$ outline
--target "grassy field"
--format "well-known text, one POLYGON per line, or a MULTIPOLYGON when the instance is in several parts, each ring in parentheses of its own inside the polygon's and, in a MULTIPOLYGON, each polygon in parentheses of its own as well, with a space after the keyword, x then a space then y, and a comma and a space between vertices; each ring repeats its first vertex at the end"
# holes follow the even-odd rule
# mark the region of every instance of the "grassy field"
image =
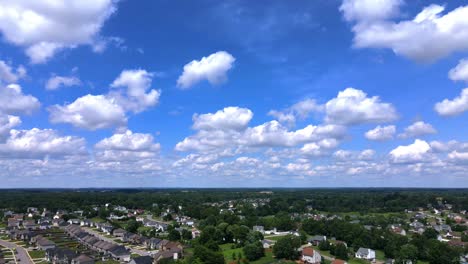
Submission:
POLYGON ((105 261, 96 261, 95 264, 120 264, 120 262, 115 260, 109 260, 105 261))
POLYGON ((376 259, 379 260, 385 261, 386 259, 385 254, 384 252, 380 250, 376 250, 376 259))
POLYGON ((225 260, 226 263, 229 263, 238 259, 239 255, 241 255, 241 258, 244 258, 242 248, 238 248, 232 249, 232 246, 235 244, 229 243, 228 244, 224 244, 220 246, 222 250, 225 260), (235 259, 233 258, 233 252, 235 256, 235 259))
POLYGON ((275 262, 275 260, 273 256, 272 250, 270 249, 269 249, 265 251, 265 256, 258 260, 249 263, 254 264, 267 264, 275 262))
POLYGON ((45 258, 45 251, 40 250, 37 250, 33 251, 28 251, 28 252, 32 259, 43 258, 45 258))
POLYGON ((276 241, 280 239, 285 237, 286 235, 269 236, 268 236, 268 235, 264 237, 266 239, 276 241))

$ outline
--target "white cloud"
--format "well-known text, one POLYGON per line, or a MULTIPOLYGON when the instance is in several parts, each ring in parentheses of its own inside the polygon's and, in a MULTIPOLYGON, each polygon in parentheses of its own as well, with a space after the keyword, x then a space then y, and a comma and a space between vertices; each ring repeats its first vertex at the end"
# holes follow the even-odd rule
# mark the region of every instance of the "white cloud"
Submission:
POLYGON ((367 97, 366 93, 360 90, 352 88, 348 88, 339 92, 337 97, 327 102, 325 106, 326 110, 326 122, 345 125, 356 125, 366 123, 378 123, 394 121, 398 118, 395 108, 389 103, 381 102, 379 96, 367 97))
POLYGON ((49 79, 46 84, 46 89, 49 90, 56 90, 62 87, 66 87, 77 86, 81 85, 81 82, 79 78, 75 76, 54 76, 50 78, 49 79))
POLYGON ((288 131, 288 129, 276 121, 271 121, 261 125, 247 129, 240 139, 241 143, 247 146, 261 146, 274 147, 276 146, 291 147, 310 142, 317 141, 327 138, 341 138, 344 134, 345 129, 343 127, 334 125, 317 126, 309 125, 301 129, 293 131, 288 131))
POLYGON ((438 132, 429 124, 422 121, 418 121, 409 126, 405 128, 404 132, 400 134, 399 135, 400 138, 406 138, 417 137, 430 134, 434 134, 438 132))
POLYGON ((408 163, 423 162, 428 159, 428 154, 430 153, 431 149, 430 145, 425 141, 417 139, 412 144, 405 146, 399 146, 391 151, 390 155, 392 162, 397 163, 408 163))
POLYGON ((423 62, 432 61, 445 57, 453 53, 468 50, 468 6, 461 6, 443 15, 445 7, 433 4, 426 7, 411 20, 402 20, 398 22, 391 21, 389 18, 398 13, 398 6, 403 1, 381 1, 359 0, 346 0, 340 8, 345 18, 356 23, 352 29, 355 35, 354 42, 354 46, 358 48, 388 48, 393 50, 396 54, 404 56, 414 60, 423 62), (383 2, 386 4, 379 6, 379 4, 383 2))
POLYGON ((468 82, 468 59, 464 59, 460 60, 456 67, 450 70, 448 75, 451 80, 456 81, 463 81, 468 82))
POLYGON ((197 115, 199 114, 195 114, 192 119, 194 123, 193 125, 193 129, 200 130, 242 130, 246 128, 253 116, 252 111, 246 108, 232 107, 227 107, 222 110, 220 110, 213 114, 212 113, 197 115))
POLYGON ((344 18, 348 21, 370 21, 387 19, 392 17, 398 14, 400 5, 404 1, 400 0, 344 0, 339 8, 342 13, 343 11, 344 18))
POLYGON ((0 155, 5 157, 14 158, 37 158, 42 159, 49 156, 60 157, 74 155, 81 155, 86 154, 86 144, 83 138, 71 136, 60 136, 55 130, 49 129, 42 129, 34 128, 30 130, 11 130, 10 135, 4 144, 0 144, 0 155))
POLYGON ((301 101, 282 111, 273 110, 269 111, 269 115, 274 117, 280 122, 284 124, 293 125, 296 121, 297 118, 302 119, 306 119, 311 112, 319 112, 323 110, 323 105, 318 104, 315 100, 311 99, 306 99, 301 101))
POLYGON ((19 114, 30 114, 34 111, 38 109, 40 106, 39 100, 31 95, 24 95, 20 86, 16 84, 10 84, 6 86, 0 86, 0 113, 16 115, 19 114))
POLYGON ((6 115, 0 114, 0 143, 3 143, 8 137, 12 128, 17 126, 22 123, 20 118, 16 116, 6 115))
POLYGON ((111 85, 112 89, 107 95, 86 95, 76 99, 74 102, 62 106, 56 105, 49 107, 50 117, 50 121, 54 123, 69 123, 76 127, 92 130, 122 126, 126 124, 127 120, 126 112, 130 111, 137 113, 157 104, 159 100, 160 92, 153 89, 148 91, 151 85, 152 74, 144 70, 124 70, 115 81, 111 85))
POLYGON ((19 66, 15 69, 8 63, 2 60, 0 60, 0 82, 10 83, 14 83, 18 81, 20 79, 25 77, 26 75, 26 69, 21 65, 19 66))
POLYGON ((134 133, 127 129, 124 133, 117 133, 108 138, 106 138, 97 143, 95 146, 98 149, 112 150, 141 152, 146 151, 151 152, 160 150, 160 146, 158 143, 154 143, 154 138, 151 134, 134 133))
POLYGON ((468 152, 463 152, 453 151, 448 154, 448 156, 449 160, 456 163, 468 163, 468 152))
POLYGON ((446 99, 445 99, 441 102, 436 103, 435 108, 436 112, 440 115, 445 116, 453 116, 458 115, 466 111, 468 111, 468 88, 464 88, 466 89, 463 89, 460 95, 452 100, 446 99))
POLYGON ((233 66, 235 59, 232 55, 224 51, 219 51, 212 54, 207 57, 204 57, 200 60, 194 60, 184 66, 184 70, 182 74, 177 81, 177 86, 183 89, 187 89, 200 82, 201 81, 206 80, 213 85, 217 85, 227 81, 227 73, 233 66))
POLYGON ((111 84, 111 88, 120 89, 118 92, 111 92, 108 96, 114 97, 121 106, 128 111, 136 113, 142 112, 149 107, 155 106, 159 102, 160 92, 159 90, 150 89, 152 82, 153 74, 141 69, 137 70, 126 70, 122 71, 118 78, 111 84))
POLYGON ((313 157, 325 155, 329 153, 329 151, 337 147, 339 143, 339 141, 333 138, 326 138, 328 139, 324 139, 317 142, 308 143, 306 144, 300 149, 301 153, 307 156, 313 156, 313 157))
POLYGON ((104 23, 116 9, 116 0, 107 0, 85 1, 80 0, 58 1, 35 1, 20 0, 16 1, 2 1, 0 4, 0 30, 3 34, 5 41, 25 48, 28 55, 32 63, 43 63, 49 59, 60 50, 70 48, 74 48, 80 45, 95 45, 101 38, 99 33, 104 23))
POLYGON ((251 111, 244 108, 232 107, 228 107, 213 114, 195 115, 193 128, 199 130, 196 134, 186 138, 175 146, 177 151, 189 151, 191 150, 204 151, 216 149, 224 149, 230 147, 240 148, 259 147, 293 147, 302 144, 319 141, 325 139, 339 139, 343 137, 345 132, 345 127, 338 125, 309 125, 301 129, 290 131, 280 123, 275 120, 253 127, 247 127, 253 115, 251 111))
POLYGON ((393 124, 389 126, 383 126, 385 127, 378 126, 375 128, 370 130, 365 133, 365 137, 369 140, 380 141, 392 140, 396 132, 396 128, 393 124))
POLYGON ((103 95, 92 95, 88 94, 75 100, 73 103, 61 106, 60 105, 56 105, 49 108, 50 116, 50 121, 53 123, 69 123, 77 127, 92 130, 126 125, 127 120, 124 109, 113 100, 103 95))

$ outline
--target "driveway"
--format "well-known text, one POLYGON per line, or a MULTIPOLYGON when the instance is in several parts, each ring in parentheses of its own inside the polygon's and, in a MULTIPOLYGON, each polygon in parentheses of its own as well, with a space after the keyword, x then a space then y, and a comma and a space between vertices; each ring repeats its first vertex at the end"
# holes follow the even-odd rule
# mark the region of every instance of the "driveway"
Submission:
POLYGON ((16 249, 16 260, 18 260, 19 258, 18 264, 34 264, 34 263, 30 258, 27 252, 27 250, 22 247, 17 245, 14 243, 6 241, 0 239, 0 245, 12 249, 16 249))
MULTIPOLYGON (((116 238, 109 238, 90 228, 85 227, 81 227, 87 232, 94 235, 100 239, 102 240, 116 244, 123 245, 113 240, 116 238)), ((125 245, 131 252, 132 253, 137 254, 141 256, 146 256, 151 255, 146 251, 138 249, 125 245)))

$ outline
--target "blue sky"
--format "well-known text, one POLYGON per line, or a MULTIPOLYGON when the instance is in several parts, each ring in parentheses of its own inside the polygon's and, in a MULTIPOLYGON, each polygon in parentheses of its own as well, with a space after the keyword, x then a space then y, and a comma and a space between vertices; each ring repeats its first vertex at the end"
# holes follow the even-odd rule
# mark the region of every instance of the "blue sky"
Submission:
POLYGON ((99 0, 38 3, 23 0, 0 4, 0 128, 0 187, 396 187, 468 187, 468 88, 468 1, 437 2, 392 0, 294 1, 127 1, 99 0))

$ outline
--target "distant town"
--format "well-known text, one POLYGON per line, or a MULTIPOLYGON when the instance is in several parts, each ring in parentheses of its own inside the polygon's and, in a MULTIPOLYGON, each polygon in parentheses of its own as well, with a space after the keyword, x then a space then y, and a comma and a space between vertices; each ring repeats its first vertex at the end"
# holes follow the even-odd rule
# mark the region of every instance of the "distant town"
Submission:
POLYGON ((397 263, 412 264, 468 263, 467 199, 468 191, 365 190, 360 192, 351 191, 297 190, 265 190, 211 191, 207 190, 137 191, 114 191, 48 192, 8 191, 0 193, 0 264, 110 264, 125 263, 136 264, 169 263, 302 263, 316 264, 321 263, 344 264, 366 263, 387 264, 397 263))

